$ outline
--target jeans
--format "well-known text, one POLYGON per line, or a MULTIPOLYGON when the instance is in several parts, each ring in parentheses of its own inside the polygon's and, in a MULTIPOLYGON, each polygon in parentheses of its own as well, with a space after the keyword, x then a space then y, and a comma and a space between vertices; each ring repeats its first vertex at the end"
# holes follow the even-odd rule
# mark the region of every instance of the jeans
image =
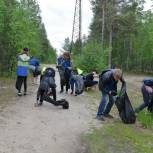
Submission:
POLYGON ((72 94, 74 92, 75 80, 71 78, 70 80, 71 92, 72 94))
POLYGON ((102 91, 102 96, 98 110, 97 115, 97 116, 106 115, 104 114, 109 114, 110 111, 114 103, 114 99, 112 95, 109 95, 103 92, 102 91), (106 107, 106 103, 107 101, 106 102, 107 98, 106 100, 107 96, 109 96, 109 101, 106 107))
POLYGON ((141 90, 143 97, 143 102, 139 107, 135 109, 135 112, 138 112, 142 110, 146 107, 147 107, 150 101, 150 95, 147 91, 144 84, 143 86, 142 84, 141 90))

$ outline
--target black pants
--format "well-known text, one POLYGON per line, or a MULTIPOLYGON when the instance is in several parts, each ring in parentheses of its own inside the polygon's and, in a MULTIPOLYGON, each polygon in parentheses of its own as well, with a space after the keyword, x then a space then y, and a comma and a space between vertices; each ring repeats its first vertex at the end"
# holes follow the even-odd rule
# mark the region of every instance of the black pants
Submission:
POLYGON ((71 71, 70 70, 66 68, 64 74, 66 87, 66 92, 68 92, 68 90, 70 87, 70 75, 71 71))
POLYGON ((27 76, 17 76, 16 85, 16 90, 17 88, 18 92, 21 92, 21 88, 23 83, 24 83, 24 92, 27 92, 27 76))
POLYGON ((98 81, 89 80, 84 82, 85 88, 94 86, 94 85, 98 84, 98 81))
POLYGON ((37 94, 37 101, 38 99, 40 103, 38 104, 42 105, 44 99, 46 102, 52 103, 50 104, 58 105, 58 103, 56 101, 56 90, 57 89, 53 88, 52 89, 53 100, 48 93, 48 91, 43 90, 39 88, 37 94))
POLYGON ((65 83, 61 83, 61 91, 64 91, 64 86, 66 86, 66 93, 70 87, 69 80, 69 79, 68 77, 65 81, 65 83))

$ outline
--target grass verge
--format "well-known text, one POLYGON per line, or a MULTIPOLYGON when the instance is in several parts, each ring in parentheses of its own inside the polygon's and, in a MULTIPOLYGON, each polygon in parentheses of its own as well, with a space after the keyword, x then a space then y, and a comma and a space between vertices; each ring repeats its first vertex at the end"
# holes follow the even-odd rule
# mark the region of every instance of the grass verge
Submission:
POLYGON ((94 129, 93 132, 85 136, 85 138, 84 138, 87 143, 89 147, 89 149, 88 149, 90 153, 152 153, 153 147, 152 143, 153 141, 153 135, 150 131, 139 128, 132 125, 127 125, 117 122, 112 124, 105 124, 99 129, 94 129))
MULTIPOLYGON (((123 124, 120 119, 112 119, 108 121, 102 122, 102 124, 101 128, 95 129, 93 129, 91 133, 87 134, 84 138, 84 142, 86 142, 88 147, 88 153, 152 153, 153 151, 153 114, 148 112, 145 108, 145 110, 141 112, 137 115, 137 120, 138 122, 136 124, 132 125, 123 124)), ((141 83, 142 77, 135 77, 131 80, 131 76, 126 76, 127 86, 128 95, 134 108, 138 107, 143 100, 141 92, 141 83)), ((95 109, 97 112, 97 107, 98 107, 101 96, 100 92, 90 92, 90 91, 86 94, 96 100, 94 100, 94 106, 96 105, 95 109)), ((111 111, 111 114, 113 111, 113 115, 118 115, 117 110, 116 108, 111 111)))

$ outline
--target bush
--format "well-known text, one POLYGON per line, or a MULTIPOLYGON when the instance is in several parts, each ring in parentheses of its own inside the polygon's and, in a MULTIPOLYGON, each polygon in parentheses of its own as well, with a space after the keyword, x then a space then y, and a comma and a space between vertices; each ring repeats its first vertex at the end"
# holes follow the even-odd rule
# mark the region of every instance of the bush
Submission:
POLYGON ((92 42, 88 42, 90 43, 87 43, 85 47, 83 47, 81 55, 74 56, 73 59, 74 65, 80 68, 85 72, 90 72, 94 70, 99 71, 97 72, 101 72, 102 69, 106 68, 106 63, 107 51, 103 51, 100 45, 100 44, 92 42))

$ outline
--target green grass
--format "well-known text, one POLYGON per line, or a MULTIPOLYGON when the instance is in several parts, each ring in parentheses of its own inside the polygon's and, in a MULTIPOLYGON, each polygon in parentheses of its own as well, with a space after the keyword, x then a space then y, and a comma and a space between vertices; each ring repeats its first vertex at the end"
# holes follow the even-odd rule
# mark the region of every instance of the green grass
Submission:
MULTIPOLYGON (((107 120, 103 122, 101 128, 95 129, 93 129, 91 133, 87 134, 84 138, 84 140, 87 144, 89 152, 90 153, 152 153, 153 151, 153 113, 150 113, 145 109, 138 114, 137 115, 137 123, 132 125, 123 124, 121 120, 116 116, 115 119, 107 120)), ((128 81, 129 77, 127 80, 127 92, 130 99, 133 107, 135 108, 137 107, 141 104, 143 100, 141 90, 141 81, 139 80, 135 83, 128 81)), ((93 97, 93 104, 90 106, 93 106, 96 112, 101 97, 101 93, 100 92, 96 92, 88 91, 90 92, 86 92, 86 95, 91 97, 92 99, 93 97)), ((118 110, 114 107, 110 113, 114 115, 113 116, 118 115, 117 111, 118 110)))
POLYGON ((141 124, 146 128, 150 128, 153 129, 153 113, 151 113, 147 111, 143 111, 139 113, 137 117, 138 121, 142 123, 141 124))
POLYGON ((153 134, 147 131, 144 131, 144 129, 141 129, 132 125, 127 125, 118 122, 111 124, 107 124, 103 125, 100 129, 94 129, 92 133, 85 136, 87 137, 84 138, 89 147, 89 152, 94 153, 152 153, 153 149, 153 134))

